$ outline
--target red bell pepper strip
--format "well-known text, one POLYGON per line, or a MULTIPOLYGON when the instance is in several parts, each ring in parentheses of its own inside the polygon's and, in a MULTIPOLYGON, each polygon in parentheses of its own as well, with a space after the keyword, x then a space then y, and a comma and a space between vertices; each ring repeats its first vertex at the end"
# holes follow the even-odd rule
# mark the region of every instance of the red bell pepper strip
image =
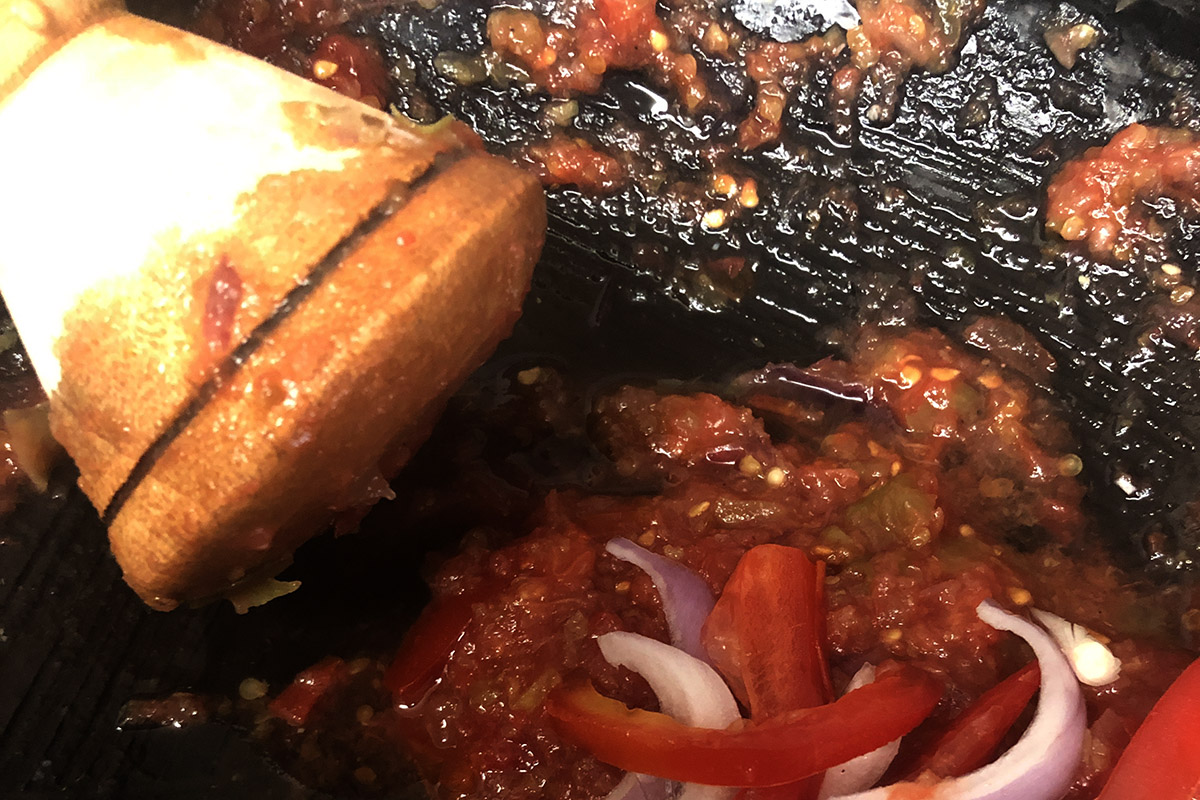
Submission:
POLYGON ((821 705, 833 698, 825 650, 825 613, 823 591, 823 566, 812 563, 801 549, 777 545, 760 545, 745 553, 727 582, 704 627, 703 641, 717 668, 735 685, 744 686, 746 701, 754 718, 763 718, 799 708, 821 705))
MULTIPOLYGON (((792 710, 825 705, 833 696, 826 654, 824 586, 824 562, 812 563, 801 549, 777 545, 761 545, 746 552, 730 577, 704 627, 704 642, 712 660, 732 684, 742 687, 753 720, 764 720, 792 710)), ((819 791, 821 776, 813 776, 794 785, 743 793, 739 800, 813 800, 819 791)))
POLYGON ((662 713, 630 709, 620 702, 601 695, 589 685, 562 687, 547 698, 546 711, 564 737, 588 749, 597 759, 623 769, 686 782, 738 787, 768 787, 793 783, 876 748, 908 732, 928 716, 942 695, 942 686, 925 672, 909 667, 901 667, 827 705, 788 712, 771 719, 722 730, 688 727, 662 713))
POLYGON ((1098 800, 1128 800, 1132 798, 1151 798, 1155 800, 1192 800, 1200 796, 1200 728, 1196 716, 1200 703, 1200 660, 1196 660, 1181 674, 1154 706, 1125 749, 1098 800))
POLYGON ((455 647, 471 621, 473 605, 480 597, 480 590, 439 598, 431 603, 404 636, 396 656, 385 673, 383 680, 397 705, 406 707, 417 704, 440 677, 455 647))
POLYGON ((901 780, 914 781, 926 771, 944 778, 962 776, 988 763, 990 758, 1039 688, 1040 672, 1037 662, 1032 662, 985 693, 952 721, 947 729, 922 751, 901 780))
POLYGON ((296 727, 304 726, 308 721, 316 704, 331 691, 343 684, 350 676, 349 668, 342 659, 331 656, 300 672, 289 686, 284 689, 268 706, 268 711, 275 716, 296 727))

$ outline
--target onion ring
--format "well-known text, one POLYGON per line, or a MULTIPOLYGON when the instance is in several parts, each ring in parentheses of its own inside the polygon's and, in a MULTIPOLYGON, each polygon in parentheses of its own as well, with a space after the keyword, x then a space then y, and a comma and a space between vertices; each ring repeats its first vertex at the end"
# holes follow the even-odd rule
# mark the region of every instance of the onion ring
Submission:
POLYGON ((1014 633, 1029 644, 1037 657, 1041 674, 1040 692, 1036 712, 1031 723, 1015 745, 995 761, 962 777, 944 780, 930 786, 908 783, 900 783, 841 797, 836 800, 897 800, 902 797, 926 796, 932 800, 1060 800, 1070 787, 1082 755, 1086 716, 1081 687, 1070 664, 1051 635, 1037 625, 1003 610, 991 600, 985 600, 976 608, 979 618, 994 628, 1014 633))
MULTIPOLYGON (((678 648, 635 633, 618 631, 601 635, 597 640, 604 658, 615 666, 624 666, 644 677, 658 698, 662 712, 686 725, 702 728, 723 729, 741 717, 736 701, 722 678, 711 666, 678 648)), ((675 800, 728 800, 739 792, 737 788, 685 783, 675 800)), ((617 786, 633 792, 641 784, 635 777, 626 787, 632 772, 617 786)), ((671 782, 662 781, 664 796, 671 782)))

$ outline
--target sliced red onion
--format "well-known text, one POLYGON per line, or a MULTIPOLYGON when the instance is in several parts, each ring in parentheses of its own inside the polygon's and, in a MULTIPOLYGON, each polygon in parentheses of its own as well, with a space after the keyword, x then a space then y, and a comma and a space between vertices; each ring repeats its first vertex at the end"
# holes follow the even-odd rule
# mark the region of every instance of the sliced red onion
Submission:
POLYGON ((734 787, 713 786, 693 783, 685 783, 678 794, 674 796, 673 800, 731 800, 738 795, 741 789, 734 787))
MULTIPOLYGON (((1030 645, 1039 663, 1041 678, 1038 706, 1032 721, 1017 743, 997 760, 960 778, 948 779, 921 789, 938 800, 1060 800, 1070 787, 1081 758, 1086 727, 1086 717, 1082 692, 1071 666, 1052 637, 1037 625, 1007 612, 989 600, 978 605, 977 613, 981 620, 994 628, 1014 633, 1030 645)), ((837 800, 893 800, 913 796, 916 784, 901 783, 841 797, 837 800)))
POLYGON ((665 779, 633 772, 628 772, 616 786, 606 796, 604 800, 666 800, 671 797, 673 782, 665 779))
POLYGON ((597 640, 603 655, 613 665, 627 667, 645 678, 658 698, 662 711, 685 725, 702 728, 724 729, 740 717, 737 704, 724 681, 712 667, 679 649, 643 635, 624 631, 602 634, 597 640))
MULTIPOLYGON (((624 666, 644 677, 658 698, 661 710, 681 723, 692 727, 724 729, 741 716, 735 699, 722 678, 711 666, 678 648, 639 634, 619 631, 601 635, 597 640, 604 658, 616 666, 624 666)), ((739 792, 737 788, 684 783, 675 800, 730 800, 739 792)))
POLYGON ((615 557, 639 567, 650 577, 660 597, 670 634, 671 644, 688 654, 706 662, 708 658, 701 643, 701 629, 715 603, 712 593, 704 579, 690 569, 671 559, 648 550, 625 538, 615 538, 606 543, 606 550, 615 557))
MULTIPOLYGON (((882 778, 898 752, 901 739, 897 738, 881 747, 826 770, 817 800, 823 800, 866 790, 873 786, 882 778)), ((876 671, 874 665, 868 663, 863 665, 846 686, 845 694, 871 683, 875 681, 876 671)))
POLYGON ((1121 662, 1108 647, 1095 638, 1084 626, 1072 623, 1050 612, 1034 609, 1032 613, 1037 621, 1045 628, 1056 641, 1071 665, 1079 682, 1095 687, 1103 686, 1113 682, 1120 676, 1121 662))

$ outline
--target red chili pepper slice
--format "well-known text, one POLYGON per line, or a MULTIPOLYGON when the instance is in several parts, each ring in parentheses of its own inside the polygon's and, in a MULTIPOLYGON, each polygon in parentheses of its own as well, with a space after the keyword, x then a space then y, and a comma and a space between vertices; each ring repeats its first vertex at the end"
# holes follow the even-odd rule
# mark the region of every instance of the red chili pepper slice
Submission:
POLYGON ((1190 665, 1157 702, 1124 751, 1098 800, 1127 800, 1131 798, 1152 798, 1156 800, 1192 800, 1200 795, 1200 726, 1196 720, 1196 709, 1200 707, 1200 659, 1190 665))
POLYGON ((775 718, 725 730, 686 727, 665 714, 630 708, 597 692, 589 685, 562 688, 548 696, 546 710, 564 736, 590 750, 598 759, 621 768, 674 780, 726 786, 767 787, 793 783, 874 749, 912 730, 932 712, 943 692, 939 683, 926 673, 912 667, 899 667, 879 677, 876 681, 824 706, 787 712, 775 718))
POLYGON ((291 725, 298 727, 306 725, 316 704, 331 691, 345 682, 350 676, 348 665, 341 659, 336 657, 328 657, 299 673, 290 685, 283 690, 268 706, 269 712, 291 725))
MULTIPOLYGON (((824 705, 833 697, 826 652, 823 562, 812 563, 801 549, 777 545, 763 545, 750 549, 739 562, 704 626, 704 642, 712 660, 730 683, 743 689, 753 720, 765 720, 793 710, 824 705)), ((819 792, 820 776, 813 776, 794 785, 742 793, 741 800, 812 800, 819 792)))
POLYGON ((718 668, 732 684, 744 688, 744 698, 755 718, 763 718, 799 708, 821 705, 831 700, 832 692, 825 652, 825 614, 823 592, 823 565, 816 565, 798 548, 775 545, 763 545, 750 549, 739 562, 704 626, 704 645, 718 668))
POLYGON ((944 732, 930 743, 916 759, 902 780, 913 781, 926 771, 941 777, 958 777, 985 765, 1030 701, 1040 684, 1040 672, 1037 662, 1032 662, 979 697, 974 703, 955 718, 944 732))
POLYGON ((384 674, 384 684, 392 694, 395 703, 402 706, 410 706, 419 702, 442 673, 455 647, 471 621, 473 604, 479 599, 480 592, 467 592, 440 598, 430 604, 405 635, 394 659, 384 674))

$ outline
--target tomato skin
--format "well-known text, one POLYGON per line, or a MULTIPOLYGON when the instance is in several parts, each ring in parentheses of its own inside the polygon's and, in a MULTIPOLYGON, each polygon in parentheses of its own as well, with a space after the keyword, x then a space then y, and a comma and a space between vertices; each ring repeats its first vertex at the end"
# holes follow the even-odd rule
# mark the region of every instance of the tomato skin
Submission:
POLYGON ((770 787, 793 783, 878 747, 910 731, 928 716, 940 699, 943 687, 927 673, 911 667, 899 667, 880 676, 876 681, 824 706, 787 712, 771 719, 722 730, 686 727, 665 714, 629 708, 596 692, 590 685, 563 687, 548 696, 546 709, 563 736, 587 748, 600 760, 628 770, 680 781, 739 787, 770 787))
POLYGON ((1196 660, 1186 669, 1154 706, 1121 756, 1098 800, 1128 800, 1132 798, 1152 798, 1156 800, 1193 800, 1200 796, 1200 726, 1196 720, 1196 709, 1200 707, 1200 660, 1196 660))
POLYGON ((269 712, 295 727, 304 726, 308 721, 315 707, 327 694, 343 684, 350 676, 349 668, 341 658, 331 656, 300 672, 289 686, 284 689, 268 706, 269 712))
POLYGON ((914 781, 926 771, 944 778, 962 776, 984 765, 989 759, 1028 704, 1040 685, 1040 672, 1037 662, 1032 662, 985 693, 951 722, 948 728, 920 753, 901 781, 914 781))

